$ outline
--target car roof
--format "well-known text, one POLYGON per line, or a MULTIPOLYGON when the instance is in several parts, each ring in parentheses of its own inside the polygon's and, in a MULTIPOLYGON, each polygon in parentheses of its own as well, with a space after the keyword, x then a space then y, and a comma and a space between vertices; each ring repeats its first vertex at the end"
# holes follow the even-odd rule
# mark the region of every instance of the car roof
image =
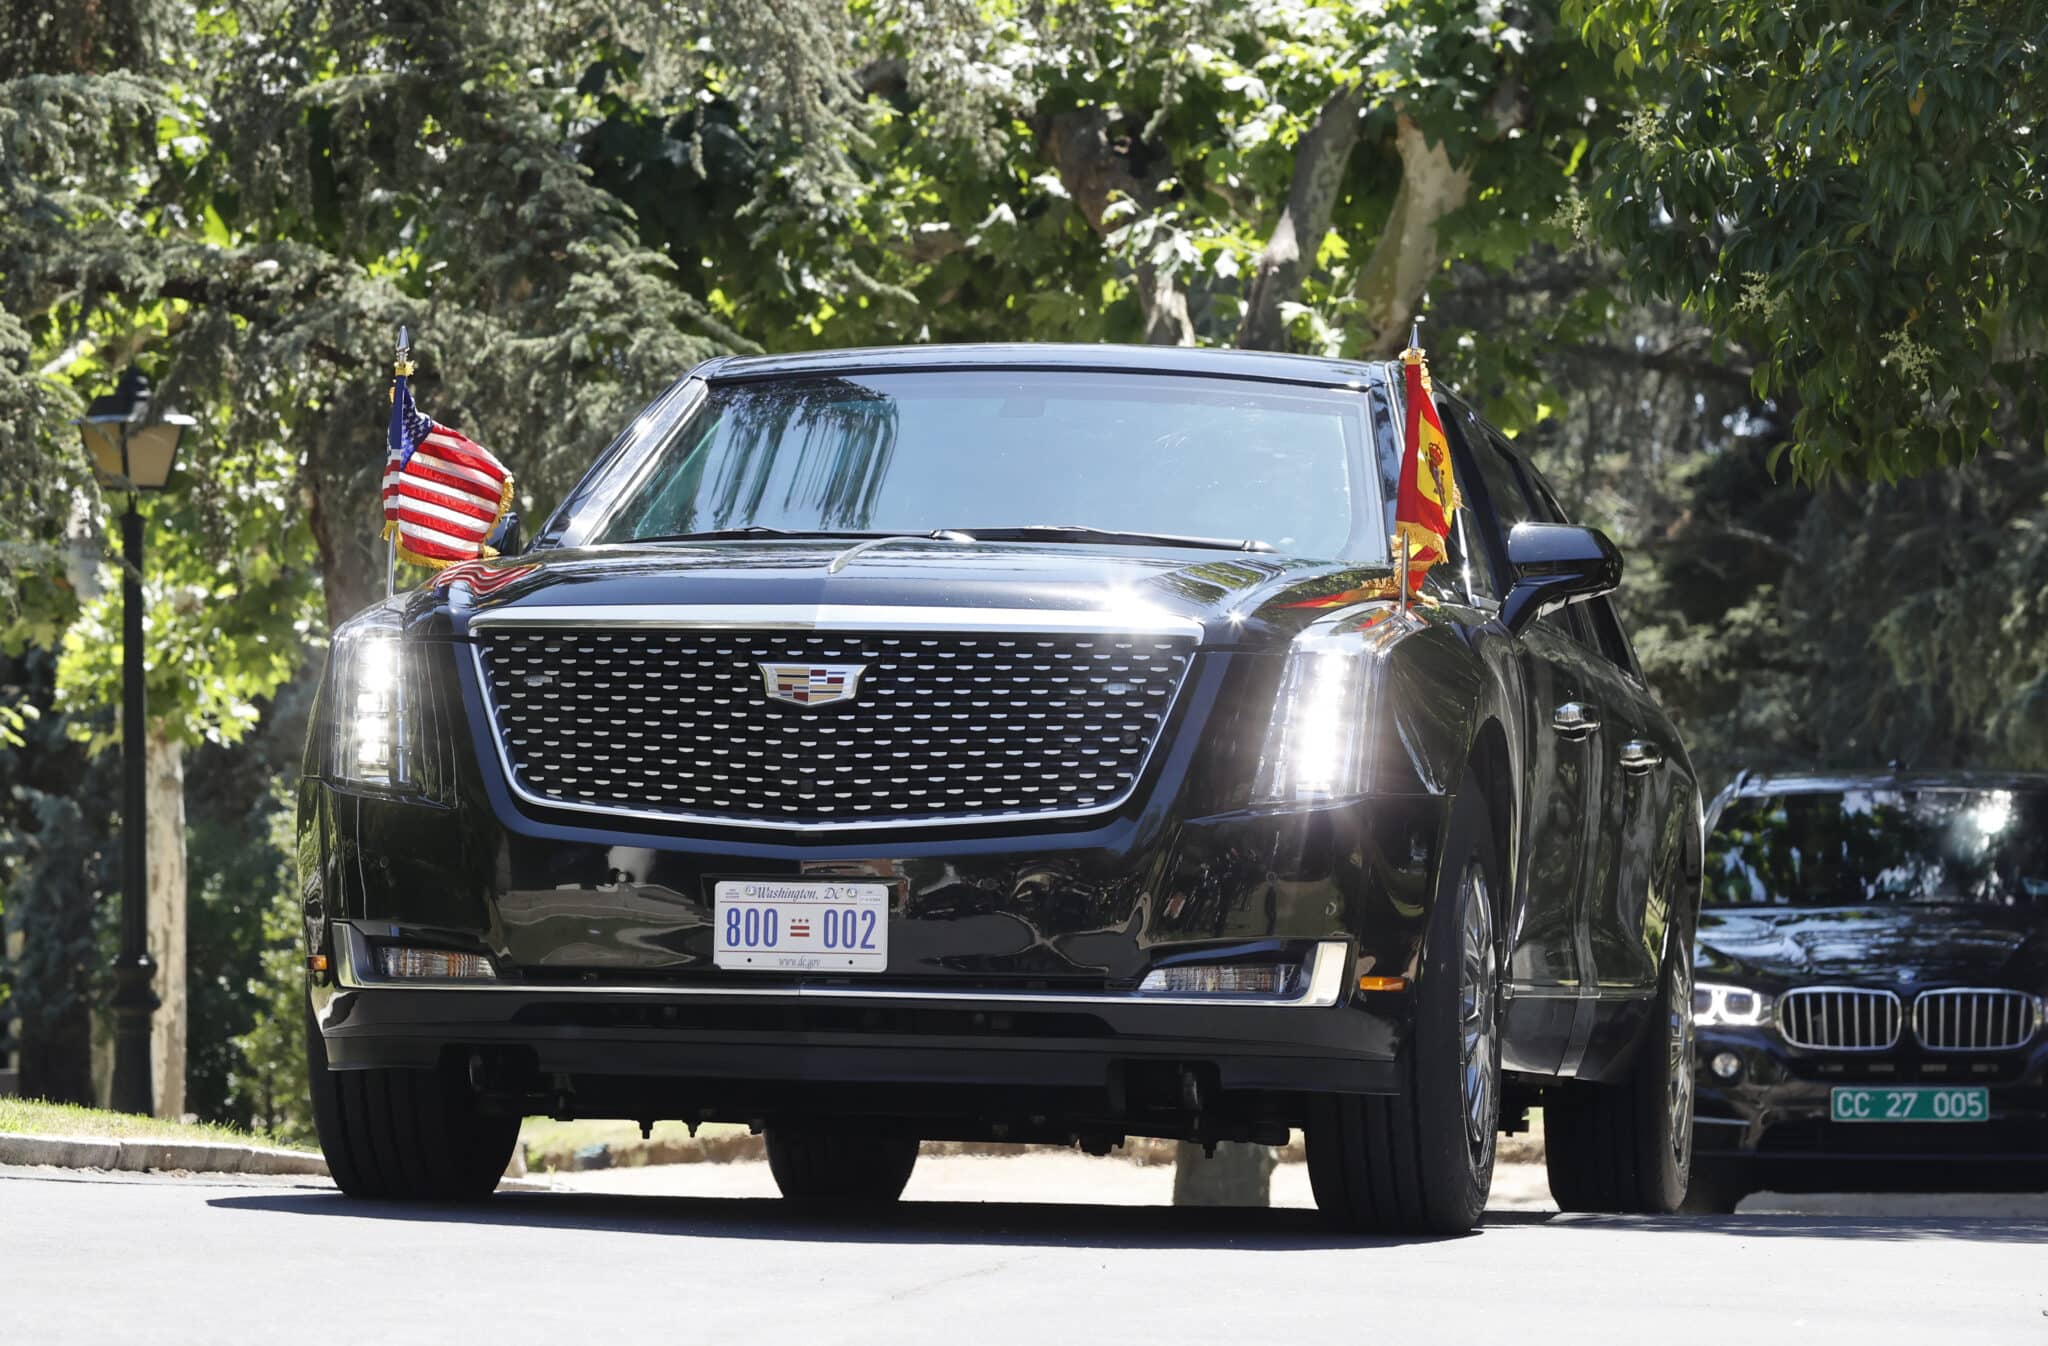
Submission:
POLYGON ((1912 769, 1899 768, 1874 768, 1820 772, 1759 774, 1743 773, 1736 781, 1733 792, 1738 796, 1759 796, 1804 793, 1829 793, 1856 789, 1883 788, 1903 790, 1968 789, 2048 790, 2048 771, 1983 768, 1912 769))
POLYGON ((1067 370, 1154 373, 1257 379, 1336 388, 1361 386, 1382 367, 1373 363, 1273 352, 1172 346, 1059 343, 991 343, 950 345, 934 344, 826 350, 755 356, 723 356, 701 363, 692 374, 711 383, 880 371, 947 370, 1067 370))

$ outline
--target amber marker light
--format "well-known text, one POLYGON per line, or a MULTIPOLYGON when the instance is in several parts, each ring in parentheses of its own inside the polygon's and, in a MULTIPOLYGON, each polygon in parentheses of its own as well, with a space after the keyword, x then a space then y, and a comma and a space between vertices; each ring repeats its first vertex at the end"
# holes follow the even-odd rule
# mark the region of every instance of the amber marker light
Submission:
POLYGON ((1361 975, 1358 979, 1358 989, 1362 991, 1375 992, 1402 991, 1408 988, 1409 983, 1407 978, 1398 976, 1379 976, 1361 975))

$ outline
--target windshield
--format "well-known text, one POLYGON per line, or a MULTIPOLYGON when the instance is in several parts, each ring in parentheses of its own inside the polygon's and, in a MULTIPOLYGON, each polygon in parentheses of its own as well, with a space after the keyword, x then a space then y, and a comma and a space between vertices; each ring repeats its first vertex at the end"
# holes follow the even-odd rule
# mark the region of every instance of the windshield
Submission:
POLYGON ((1763 905, 1818 907, 1900 903, 1963 903, 2023 907, 2048 900, 2048 793, 2005 790, 1902 790, 1872 789, 1737 798, 1726 807, 1707 846, 1705 905, 1763 905))
POLYGON ((905 534, 1057 524, 1109 531, 1244 540, 1303 557, 1383 560, 1377 499, 1366 473, 1364 407, 1358 394, 1216 378, 1051 371, 961 373, 956 370, 718 384, 672 432, 625 468, 631 475, 584 536, 593 543, 617 543, 737 529, 905 534))

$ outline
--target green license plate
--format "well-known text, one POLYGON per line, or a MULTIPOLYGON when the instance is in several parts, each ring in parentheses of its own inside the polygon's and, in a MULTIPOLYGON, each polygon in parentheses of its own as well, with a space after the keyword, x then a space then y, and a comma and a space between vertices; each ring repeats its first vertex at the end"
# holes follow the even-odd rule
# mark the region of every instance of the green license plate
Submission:
POLYGON ((1894 1087, 1834 1087, 1831 1094, 1831 1120, 1838 1122, 1983 1122, 1989 1117, 1988 1089, 1979 1087, 1898 1086, 1894 1087))

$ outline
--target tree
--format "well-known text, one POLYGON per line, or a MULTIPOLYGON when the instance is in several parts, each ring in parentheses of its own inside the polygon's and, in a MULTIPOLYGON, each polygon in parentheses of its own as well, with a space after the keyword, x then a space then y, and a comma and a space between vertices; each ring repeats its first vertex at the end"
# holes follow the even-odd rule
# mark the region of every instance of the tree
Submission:
POLYGON ((1646 104, 1600 154, 1591 213, 1600 234, 1627 257, 1642 292, 1684 304, 1718 335, 1761 351, 1756 390, 1789 408, 1791 462, 1805 476, 1845 473, 1892 479, 1966 461, 2008 438, 2048 445, 2044 332, 2048 332, 2048 166, 2040 144, 2048 98, 2041 57, 2048 44, 2048 4, 2030 0, 1570 0, 1566 12, 1643 90, 1646 104))

